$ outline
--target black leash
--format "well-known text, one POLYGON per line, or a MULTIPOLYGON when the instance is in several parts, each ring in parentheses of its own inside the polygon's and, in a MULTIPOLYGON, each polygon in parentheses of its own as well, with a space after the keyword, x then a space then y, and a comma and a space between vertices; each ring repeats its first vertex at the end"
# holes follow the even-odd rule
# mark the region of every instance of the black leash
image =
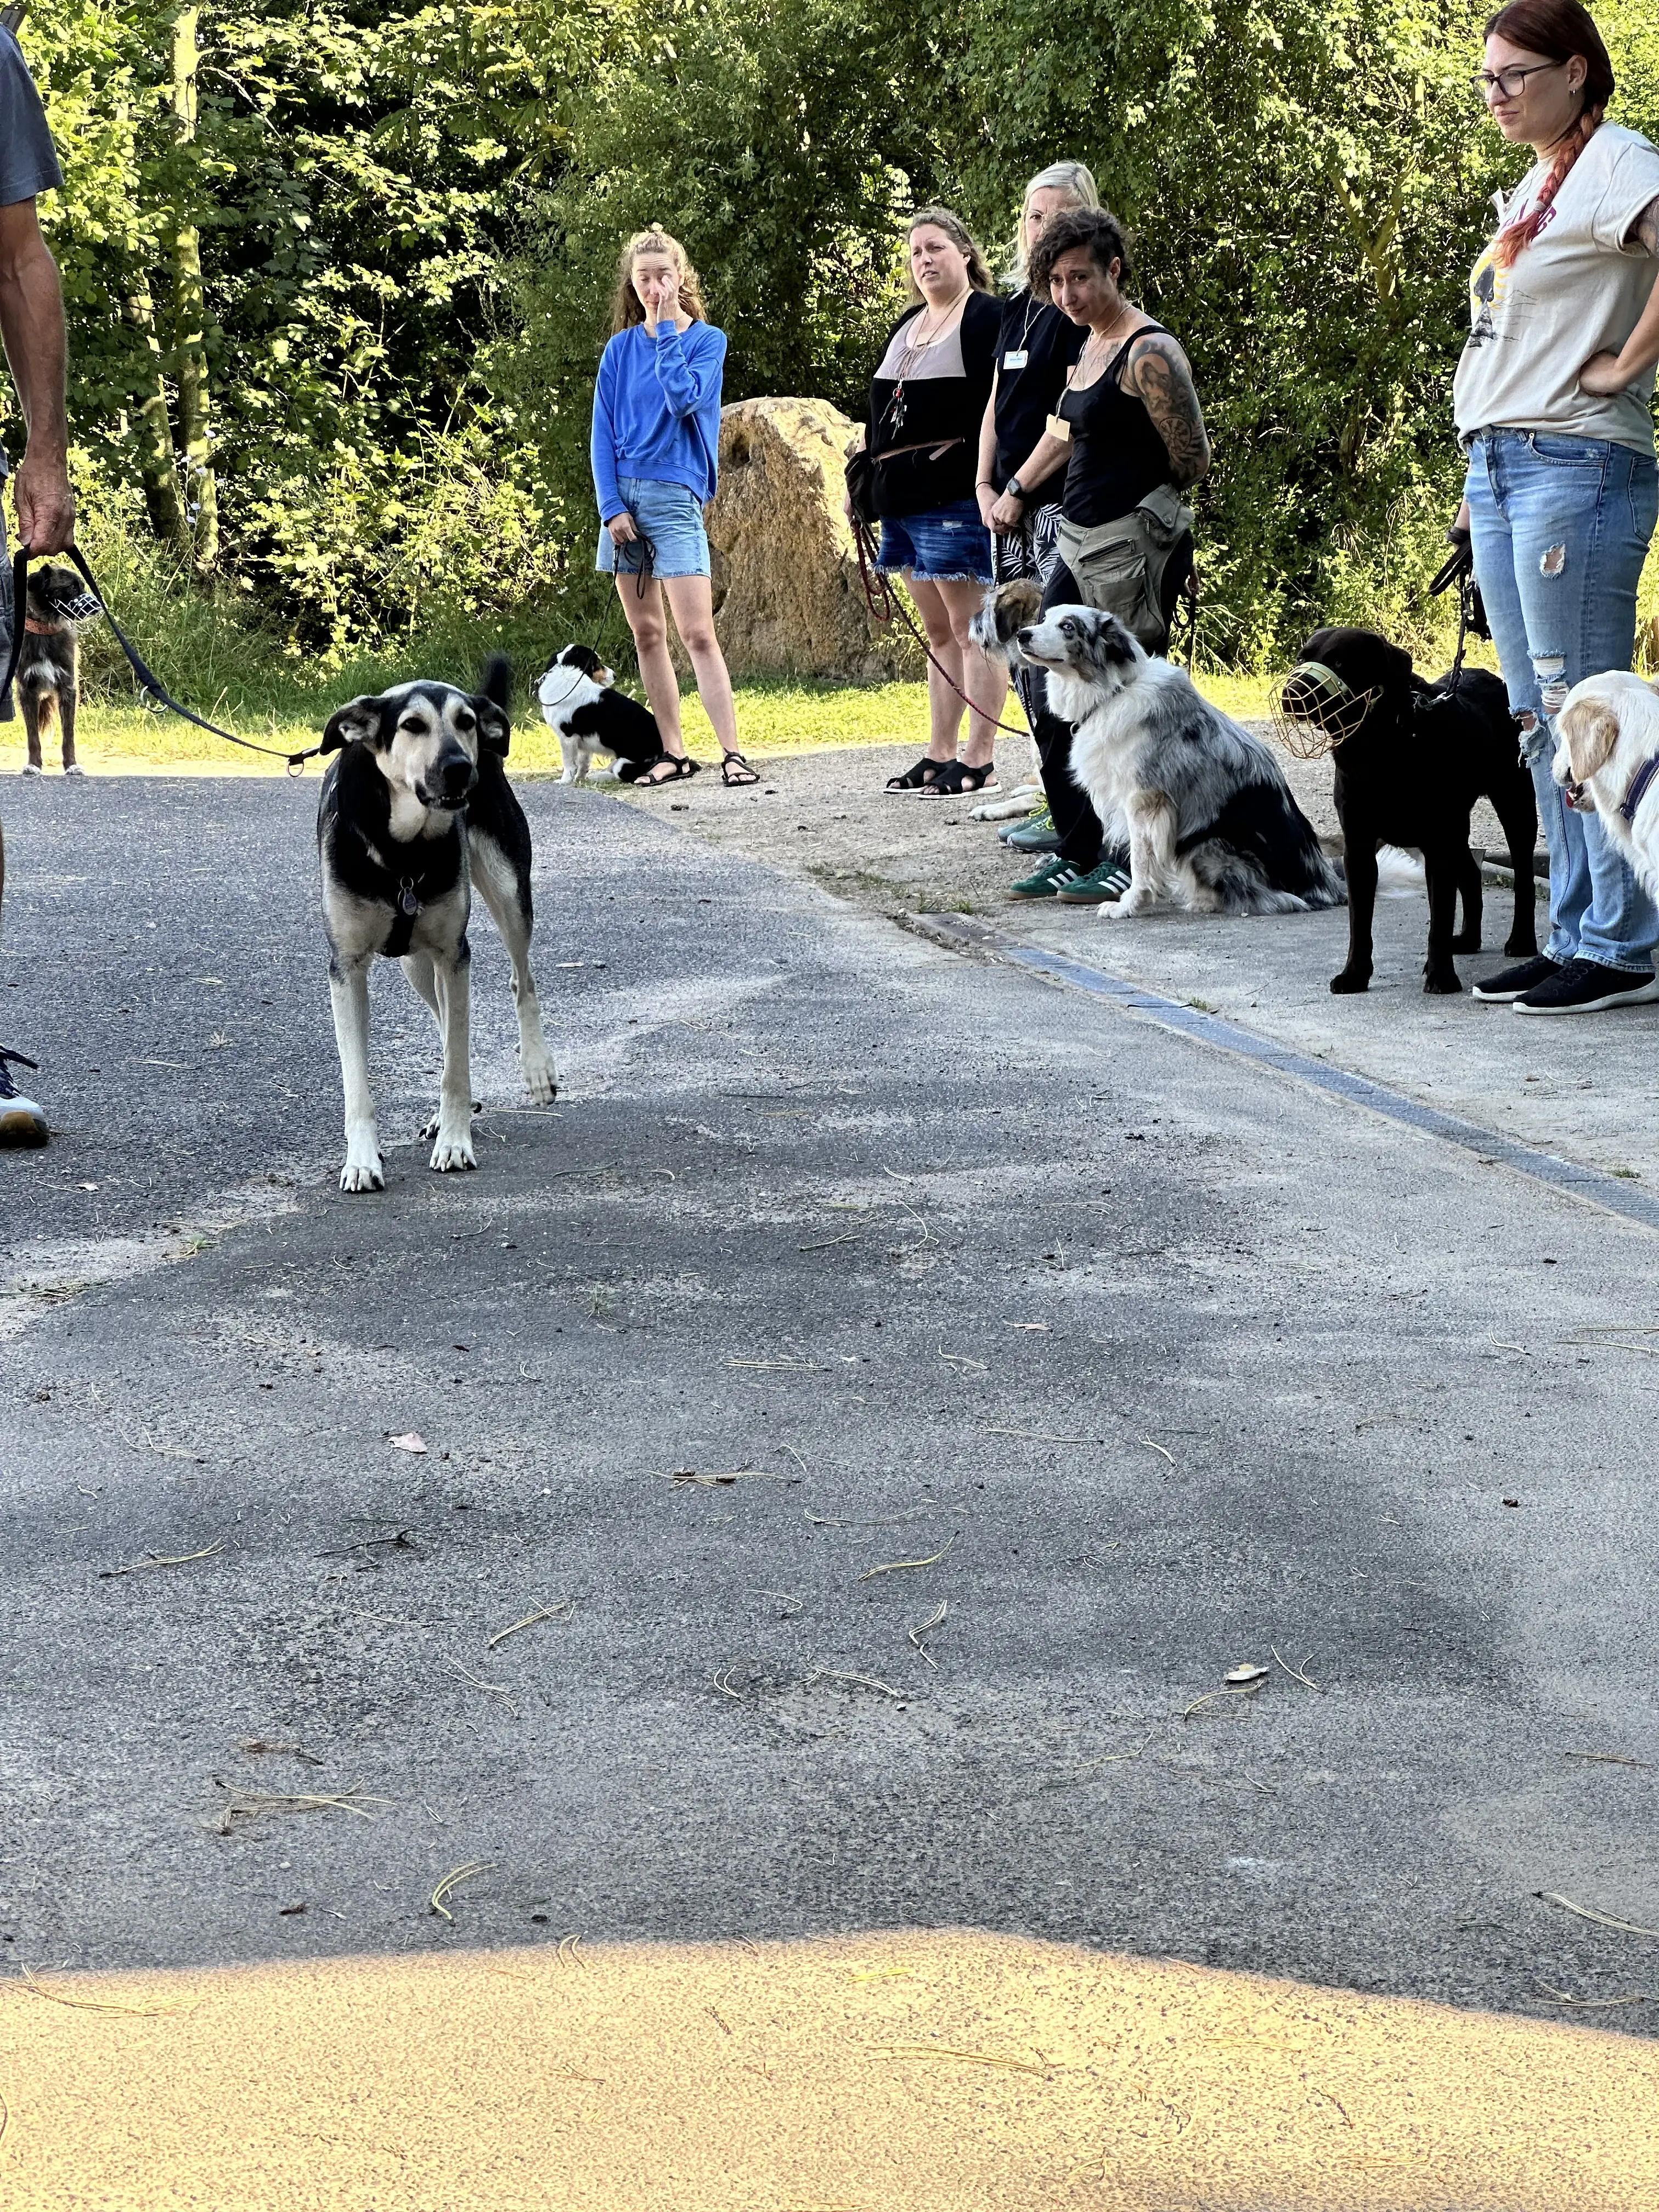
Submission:
MULTIPOLYGON (((173 698, 116 623, 84 557, 75 546, 65 548, 64 556, 72 562, 88 586, 93 605, 74 602, 81 620, 94 612, 100 613, 120 647, 144 696, 182 719, 239 747, 285 761, 290 773, 301 772, 307 762, 332 749, 321 744, 298 752, 287 752, 246 740, 200 716, 173 698)), ((27 609, 27 574, 31 550, 26 545, 20 547, 13 561, 14 606, 11 650, 3 678, 0 678, 0 696, 3 696, 14 681, 22 650, 27 609)))

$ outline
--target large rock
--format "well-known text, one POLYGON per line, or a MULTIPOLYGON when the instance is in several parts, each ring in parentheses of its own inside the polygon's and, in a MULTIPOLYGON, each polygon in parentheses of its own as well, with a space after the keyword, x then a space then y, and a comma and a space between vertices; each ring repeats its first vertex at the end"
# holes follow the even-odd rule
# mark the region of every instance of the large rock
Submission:
POLYGON ((832 405, 817 400, 778 398, 736 402, 722 410, 718 489, 705 517, 711 549, 713 600, 720 643, 733 676, 800 677, 860 683, 921 676, 926 671, 921 651, 900 625, 877 625, 867 612, 851 529, 842 514, 844 459, 857 426, 832 405))

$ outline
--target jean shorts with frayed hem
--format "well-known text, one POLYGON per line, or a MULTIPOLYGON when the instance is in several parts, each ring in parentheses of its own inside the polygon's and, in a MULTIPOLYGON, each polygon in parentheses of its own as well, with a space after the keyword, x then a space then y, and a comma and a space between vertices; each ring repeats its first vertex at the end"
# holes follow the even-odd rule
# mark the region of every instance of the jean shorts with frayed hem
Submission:
MULTIPOLYGON (((659 579, 710 574, 710 556, 701 505, 693 490, 677 483, 625 477, 618 477, 618 488, 640 531, 653 549, 649 572, 659 579)), ((607 527, 601 526, 595 569, 605 574, 639 574, 645 553, 638 539, 617 548, 607 527)))
POLYGON ((989 584, 994 579, 991 538, 974 500, 963 500, 899 519, 883 519, 878 568, 884 572, 907 571, 917 580, 933 582, 957 580, 989 584))

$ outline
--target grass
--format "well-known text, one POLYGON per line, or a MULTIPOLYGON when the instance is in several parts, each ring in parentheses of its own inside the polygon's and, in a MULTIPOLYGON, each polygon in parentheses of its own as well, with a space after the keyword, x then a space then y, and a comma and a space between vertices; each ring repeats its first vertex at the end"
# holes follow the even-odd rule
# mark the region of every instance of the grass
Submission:
MULTIPOLYGON (((926 744, 927 723, 926 685, 917 682, 867 686, 760 680, 737 687, 739 739, 750 756, 763 759, 837 748, 926 744)), ((80 757, 91 771, 283 774, 283 763, 241 751, 174 717, 128 703, 112 704, 94 696, 82 705, 77 734, 80 757)), ((246 738, 289 752, 316 743, 330 710, 356 688, 344 678, 313 702, 299 696, 258 713, 242 713, 216 702, 202 708, 246 738)), ((1271 678, 1205 672, 1200 686, 1224 711, 1243 720, 1261 716, 1271 687, 1271 678)), ((562 763, 554 732, 520 709, 514 732, 510 765, 519 774, 557 773, 562 763)), ((698 758, 717 760, 720 748, 694 694, 682 703, 687 748, 698 758)), ((24 759, 21 724, 0 726, 0 775, 17 772, 24 759)), ((354 672, 361 683, 392 680, 366 671, 354 672)))

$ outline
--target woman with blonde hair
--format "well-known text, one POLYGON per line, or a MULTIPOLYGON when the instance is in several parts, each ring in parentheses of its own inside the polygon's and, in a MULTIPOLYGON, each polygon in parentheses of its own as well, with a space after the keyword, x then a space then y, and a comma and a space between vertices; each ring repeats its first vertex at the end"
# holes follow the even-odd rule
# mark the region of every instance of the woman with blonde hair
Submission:
MULTIPOLYGON (((1045 586, 1056 558, 1061 472, 1069 448, 1046 429, 1088 334, 1029 283, 1028 257, 1051 217, 1072 208, 1098 208, 1098 192, 1093 173, 1079 161, 1054 161, 1029 180, 1023 197, 1009 270, 1016 288, 1003 307, 992 392, 980 431, 976 491, 981 514, 991 532, 995 581, 1029 580, 1045 586)), ((1057 850, 1060 837, 1047 805, 1030 824, 1003 833, 1011 848, 1030 853, 1057 850)), ((1048 702, 1043 672, 1030 665, 1016 672, 1014 681, 1033 733, 1048 702)))
POLYGON ((912 304, 892 330, 870 385, 865 446, 874 464, 874 505, 882 526, 878 566, 902 574, 928 638, 930 738, 927 754, 886 787, 893 793, 955 797, 994 787, 994 732, 1006 682, 973 641, 969 626, 992 576, 990 539, 974 493, 981 423, 991 388, 1001 317, 982 252, 961 222, 949 209, 919 210, 907 226, 912 304), (964 703, 971 707, 966 749, 958 760, 957 738, 964 703))
POLYGON ((602 526, 596 567, 613 574, 635 646, 642 683, 662 736, 664 752, 636 781, 635 788, 653 789, 696 774, 681 733, 678 688, 669 652, 664 599, 692 664, 701 698, 723 751, 723 781, 732 787, 759 781, 738 749, 731 683, 713 623, 709 552, 702 510, 715 490, 726 335, 709 323, 696 273, 679 242, 659 226, 632 235, 623 250, 612 307, 613 331, 601 358, 593 399, 591 462, 602 526))

